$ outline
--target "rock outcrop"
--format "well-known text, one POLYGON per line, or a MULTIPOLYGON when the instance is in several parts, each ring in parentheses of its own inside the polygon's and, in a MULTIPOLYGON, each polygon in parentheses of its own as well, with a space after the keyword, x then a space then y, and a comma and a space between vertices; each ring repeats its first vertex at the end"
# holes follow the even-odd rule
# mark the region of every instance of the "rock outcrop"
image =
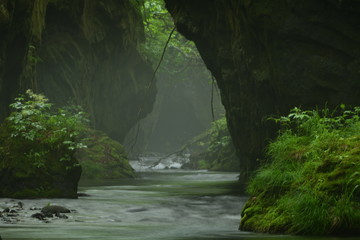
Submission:
POLYGON ((61 0, 51 1, 43 0, 21 1, 0 0, 0 119, 4 119, 8 114, 8 106, 11 101, 18 93, 30 88, 37 92, 42 92, 53 102, 62 106, 69 101, 83 106, 90 115, 94 127, 103 131, 117 140, 122 141, 130 128, 139 120, 151 111, 156 92, 155 81, 150 81, 153 71, 150 65, 142 59, 137 49, 137 44, 143 40, 143 24, 139 9, 133 1, 99 1, 85 0, 73 1, 61 0))
POLYGON ((331 107, 341 104, 360 105, 360 35, 358 29, 360 25, 360 2, 355 0, 334 1, 330 0, 315 1, 259 0, 238 1, 234 0, 225 1, 209 0, 196 1, 176 0, 165 0, 167 8, 173 16, 177 30, 195 43, 205 63, 215 77, 222 94, 222 101, 225 106, 229 129, 240 159, 241 179, 246 180, 249 174, 257 165, 256 159, 262 157, 264 146, 276 133, 277 127, 264 120, 270 115, 285 114, 292 107, 300 105, 304 108, 322 107, 326 104, 331 107))
POLYGON ((84 133, 84 138, 83 143, 87 146, 86 148, 78 149, 75 154, 76 159, 78 160, 82 168, 82 172, 81 179, 110 179, 131 178, 135 178, 135 172, 129 163, 129 161, 124 146, 109 137, 101 131, 89 130, 84 133))

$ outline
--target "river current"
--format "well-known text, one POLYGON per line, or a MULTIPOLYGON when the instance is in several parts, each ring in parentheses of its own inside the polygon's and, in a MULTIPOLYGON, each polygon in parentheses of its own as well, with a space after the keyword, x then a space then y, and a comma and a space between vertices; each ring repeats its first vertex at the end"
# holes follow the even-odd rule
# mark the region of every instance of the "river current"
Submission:
MULTIPOLYGON (((142 239, 155 240, 159 239, 174 240, 216 239, 220 240, 227 239, 251 239, 258 240, 267 239, 300 240, 321 239, 319 238, 257 234, 238 231, 241 209, 247 198, 246 196, 239 196, 233 189, 236 184, 237 174, 233 173, 202 171, 188 171, 176 169, 164 169, 165 165, 159 165, 150 169, 136 162, 131 163, 138 172, 137 179, 124 180, 80 181, 79 192, 87 194, 79 199, 55 199, 21 200, 24 204, 21 216, 14 221, 10 222, 0 221, 0 235, 3 240, 67 239, 130 240, 138 240, 142 239), (49 204, 63 206, 72 210, 67 219, 53 218, 47 221, 41 221, 30 216, 37 211, 29 208, 40 208, 49 204)), ((0 199, 0 209, 16 204, 19 200, 5 199, 0 199)), ((178 163, 173 163, 172 168, 178 167, 178 163)), ((345 238, 349 240, 354 240, 359 238, 345 238)), ((343 238, 327 238, 335 240, 343 238)))

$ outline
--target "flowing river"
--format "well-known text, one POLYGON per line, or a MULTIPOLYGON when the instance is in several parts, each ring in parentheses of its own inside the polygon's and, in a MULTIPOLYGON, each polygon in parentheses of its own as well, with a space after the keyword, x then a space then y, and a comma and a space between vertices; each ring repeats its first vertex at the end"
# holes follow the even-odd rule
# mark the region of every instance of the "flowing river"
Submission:
MULTIPOLYGON (((10 221, 0 221, 0 235, 3 240, 68 239, 129 240, 138 240, 142 239, 155 240, 161 239, 172 240, 239 239, 243 240, 248 239, 259 240, 266 239, 299 240, 322 239, 319 238, 257 234, 238 231, 241 209, 247 198, 236 194, 235 190, 237 174, 233 173, 198 171, 187 171, 175 169, 161 169, 165 166, 158 166, 150 170, 133 161, 133 165, 138 171, 138 178, 129 180, 85 181, 80 183, 79 191, 88 195, 77 199, 56 199, 20 200, 24 204, 21 216, 10 221), (67 214, 68 219, 54 218, 47 221, 42 221, 29 217, 37 211, 29 208, 40 208, 48 204, 59 205, 75 210, 67 214)), ((1 199, 0 203, 2 208, 16 204, 19 200, 1 199)), ((332 237, 324 239, 338 240, 343 238, 332 237)), ((360 238, 345 238, 349 240, 354 240, 360 238)))

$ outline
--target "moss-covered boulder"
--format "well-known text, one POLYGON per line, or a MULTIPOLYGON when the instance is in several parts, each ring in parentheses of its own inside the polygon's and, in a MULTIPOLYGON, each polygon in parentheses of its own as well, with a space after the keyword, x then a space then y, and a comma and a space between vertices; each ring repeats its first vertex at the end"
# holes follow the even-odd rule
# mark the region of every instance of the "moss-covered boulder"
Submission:
POLYGON ((133 178, 135 175, 134 169, 130 166, 124 146, 118 142, 112 139, 104 133, 100 131, 90 130, 85 134, 85 137, 83 141, 87 148, 80 149, 77 151, 75 156, 80 163, 82 167, 82 178, 84 179, 113 178, 133 178))
POLYGON ((268 147, 268 157, 270 161, 261 168, 253 178, 248 187, 248 191, 251 197, 243 208, 240 229, 247 231, 296 234, 323 235, 335 234, 359 236, 360 232, 360 126, 359 118, 360 108, 356 108, 355 115, 350 111, 345 111, 344 115, 334 118, 319 115, 316 111, 297 111, 286 117, 280 118, 289 126, 296 124, 295 130, 289 129, 282 133, 279 138, 268 147))
POLYGON ((83 121, 82 112, 71 113, 62 109, 52 111, 51 105, 43 95, 35 94, 28 90, 27 95, 19 97, 11 106, 13 111, 10 115, 0 127, 0 197, 19 198, 77 198, 77 186, 81 173, 81 168, 78 162, 74 156, 75 151, 85 146, 76 139, 80 133, 86 127, 83 121))
POLYGON ((80 163, 84 166, 84 178, 121 178, 134 176, 134 171, 129 164, 123 145, 109 138, 104 132, 92 130, 89 126, 86 116, 79 107, 71 106, 54 109, 45 96, 28 90, 25 95, 21 95, 10 105, 12 112, 0 127, 0 197, 21 198, 76 198, 78 182, 82 171, 80 163))
MULTIPOLYGON (((0 152, 0 158, 2 163, 0 167, 0 197, 17 198, 77 198, 77 186, 81 173, 81 168, 77 161, 69 152, 67 148, 50 149, 47 144, 41 143, 32 143, 17 139, 6 141, 5 145, 11 145, 8 147, 1 147, 0 152), (64 155, 69 156, 65 161, 61 161, 64 155)), ((1 139, 3 139, 4 133, 1 133, 1 139)))
POLYGON ((239 171, 238 159, 235 153, 235 150, 228 131, 226 119, 222 118, 214 122, 211 128, 205 132, 196 137, 185 146, 185 148, 190 149, 191 153, 190 157, 190 161, 186 163, 181 167, 184 169, 204 169, 218 171, 239 171))

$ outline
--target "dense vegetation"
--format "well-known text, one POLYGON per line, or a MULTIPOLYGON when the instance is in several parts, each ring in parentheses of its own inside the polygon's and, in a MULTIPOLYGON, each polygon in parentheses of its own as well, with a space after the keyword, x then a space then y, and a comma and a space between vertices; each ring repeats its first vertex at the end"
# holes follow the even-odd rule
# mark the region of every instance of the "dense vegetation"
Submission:
POLYGON ((143 2, 142 11, 144 22, 145 37, 146 41, 142 44, 140 49, 144 56, 152 62, 155 69, 159 61, 162 60, 159 71, 171 75, 176 79, 186 80, 189 79, 189 75, 184 71, 196 64, 203 64, 198 52, 193 42, 188 40, 176 31, 171 15, 169 14, 164 5, 164 1, 160 0, 147 0, 143 2), (166 54, 163 59, 161 59, 165 45, 166 47, 166 54), (172 30, 174 30, 173 34, 171 35, 172 30))
POLYGON ((248 193, 252 196, 244 208, 242 214, 241 229, 262 232, 273 232, 304 234, 360 234, 360 108, 357 107, 350 111, 342 106, 340 115, 336 116, 336 112, 331 112, 327 109, 314 111, 304 111, 295 107, 288 116, 274 119, 283 125, 284 129, 276 140, 267 147, 267 160, 252 179, 248 187, 248 193))
POLYGON ((129 178, 133 178, 135 175, 134 169, 130 165, 128 160, 127 153, 123 145, 116 141, 112 139, 107 135, 103 132, 89 129, 83 134, 83 141, 87 146, 87 148, 80 149, 76 152, 75 156, 81 164, 82 168, 82 178, 87 179, 110 179, 129 178))
POLYGON ((10 105, 12 112, 5 120, 0 129, 0 139, 1 143, 0 150, 0 196, 20 198, 53 197, 77 197, 77 186, 81 173, 80 162, 84 169, 84 177, 91 178, 97 177, 108 178, 132 177, 134 173, 128 162, 123 146, 111 139, 103 133, 90 128, 86 115, 80 107, 72 106, 61 108, 55 108, 44 95, 34 93, 29 89, 25 95, 21 95, 10 105), (93 170, 94 166, 98 169, 93 170))
POLYGON ((15 99, 15 102, 10 105, 12 112, 5 120, 0 129, 0 137, 1 141, 0 152, 0 160, 2 163, 0 167, 1 179, 1 185, 0 196, 23 197, 44 197, 67 196, 76 197, 76 185, 81 173, 81 169, 78 161, 74 158, 74 154, 77 149, 86 147, 78 138, 80 134, 87 126, 87 119, 82 111, 75 108, 65 108, 53 109, 47 98, 40 94, 35 94, 29 89, 26 94, 15 99), (57 181, 66 181, 65 178, 72 182, 70 190, 63 186, 56 186, 57 181))
POLYGON ((145 41, 140 46, 140 51, 145 59, 149 60, 152 64, 154 70, 156 69, 156 78, 152 75, 147 76, 156 84, 158 92, 152 113, 140 124, 139 131, 135 128, 134 134, 126 140, 132 141, 126 144, 133 148, 134 138, 136 141, 135 152, 148 153, 158 152, 169 153, 176 151, 189 140, 204 131, 209 127, 212 120, 211 107, 211 93, 213 96, 213 110, 216 120, 223 108, 219 99, 219 95, 211 92, 212 84, 211 75, 205 66, 193 42, 188 40, 180 34, 176 30, 171 16, 166 9, 164 5, 164 1, 158 0, 144 0, 140 9, 144 18, 145 41))
POLYGON ((234 147, 232 143, 231 138, 227 126, 226 118, 224 117, 212 123, 212 127, 200 135, 196 137, 188 144, 185 147, 190 149, 191 153, 189 163, 184 164, 183 168, 198 169, 205 169, 219 171, 238 171, 239 169, 238 160, 236 156, 234 147))

